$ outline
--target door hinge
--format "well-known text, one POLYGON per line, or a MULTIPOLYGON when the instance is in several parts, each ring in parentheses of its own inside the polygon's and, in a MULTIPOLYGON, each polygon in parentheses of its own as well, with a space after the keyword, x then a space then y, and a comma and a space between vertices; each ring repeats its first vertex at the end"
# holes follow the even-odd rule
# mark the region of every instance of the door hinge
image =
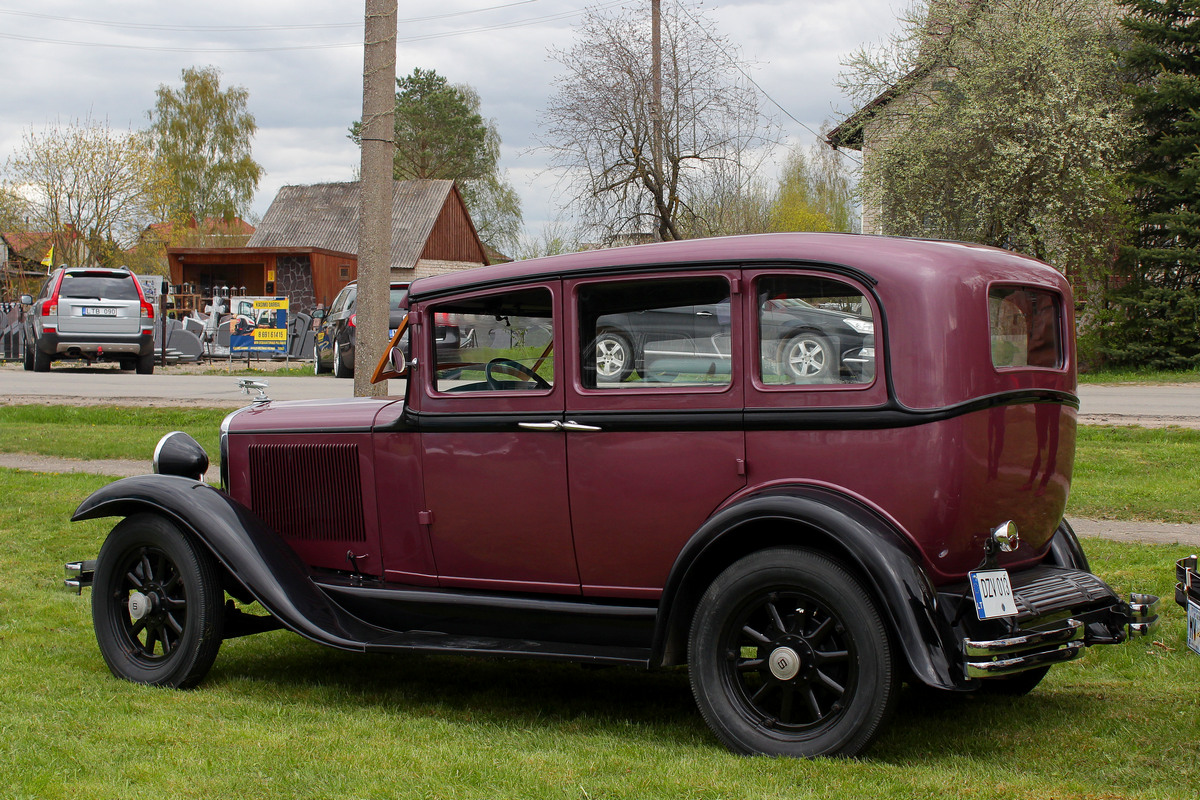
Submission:
POLYGON ((418 523, 422 525, 433 525, 433 512, 430 510, 418 511, 418 523))
POLYGON ((736 463, 737 475, 742 477, 746 476, 746 466, 745 459, 739 458, 735 460, 736 463))

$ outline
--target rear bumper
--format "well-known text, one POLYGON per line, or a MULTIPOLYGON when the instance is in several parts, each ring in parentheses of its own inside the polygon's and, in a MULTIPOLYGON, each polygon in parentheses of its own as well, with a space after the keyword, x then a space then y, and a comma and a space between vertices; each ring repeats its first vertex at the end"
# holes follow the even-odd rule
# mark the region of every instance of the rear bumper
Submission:
POLYGON ((36 338, 36 347, 38 351, 54 356, 67 357, 86 355, 93 358, 107 355, 140 356, 152 354, 154 350, 154 338, 152 332, 146 331, 130 334, 117 334, 65 333, 57 331, 44 331, 36 338))
POLYGON ((1158 596, 1132 593, 1128 601, 1123 601, 1100 579, 1086 571, 1042 566, 1010 575, 1019 612, 1015 618, 981 621, 974 618, 973 603, 956 594, 958 626, 964 634, 960 640, 963 674, 968 679, 1003 677, 1076 659, 1084 654, 1088 646, 1120 643, 1152 633, 1158 626, 1158 596))

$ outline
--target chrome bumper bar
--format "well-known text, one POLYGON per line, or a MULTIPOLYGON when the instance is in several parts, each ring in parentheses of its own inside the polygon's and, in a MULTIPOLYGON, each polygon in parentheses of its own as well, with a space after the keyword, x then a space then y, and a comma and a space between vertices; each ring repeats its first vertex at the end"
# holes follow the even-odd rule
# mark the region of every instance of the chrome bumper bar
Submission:
POLYGON ((65 589, 76 594, 81 594, 83 588, 92 586, 96 564, 96 559, 72 562, 65 564, 66 578, 63 585, 65 589))
POLYGON ((1117 643, 1131 638, 1150 635, 1159 625, 1158 607, 1159 597, 1152 595, 1132 593, 1128 603, 1113 607, 1110 619, 1115 618, 1115 627, 1101 625, 1099 632, 1079 619, 1068 619, 1049 628, 1017 632, 1007 637, 989 640, 963 639, 964 670, 967 678, 985 678, 1011 675, 1028 670, 1072 660, 1081 656, 1089 645, 1117 643))

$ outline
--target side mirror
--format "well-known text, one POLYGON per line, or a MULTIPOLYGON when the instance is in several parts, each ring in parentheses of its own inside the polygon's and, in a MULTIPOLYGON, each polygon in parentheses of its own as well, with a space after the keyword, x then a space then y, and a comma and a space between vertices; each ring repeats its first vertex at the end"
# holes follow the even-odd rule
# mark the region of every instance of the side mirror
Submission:
POLYGON ((409 317, 406 315, 396 330, 383 354, 382 354, 371 379, 372 384, 390 379, 406 377, 408 370, 405 351, 406 337, 409 317))
POLYGON ((33 301, 33 297, 28 294, 21 294, 18 299, 20 304, 25 305, 32 305, 33 301))
POLYGON ((312 317, 315 320, 321 321, 326 317, 327 311, 326 309, 318 309, 313 312, 312 317))

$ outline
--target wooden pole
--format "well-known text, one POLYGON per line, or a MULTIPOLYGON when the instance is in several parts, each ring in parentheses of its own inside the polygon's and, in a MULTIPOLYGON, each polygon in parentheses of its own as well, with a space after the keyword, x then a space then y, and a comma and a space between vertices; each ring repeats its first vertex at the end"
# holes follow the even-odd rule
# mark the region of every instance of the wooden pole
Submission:
POLYGON ((365 0, 364 53, 358 269, 357 280, 354 387, 354 396, 382 396, 387 394, 387 382, 371 385, 370 378, 387 341, 389 310, 388 306, 391 260, 392 207, 393 190, 394 114, 396 83, 397 0, 365 0))

